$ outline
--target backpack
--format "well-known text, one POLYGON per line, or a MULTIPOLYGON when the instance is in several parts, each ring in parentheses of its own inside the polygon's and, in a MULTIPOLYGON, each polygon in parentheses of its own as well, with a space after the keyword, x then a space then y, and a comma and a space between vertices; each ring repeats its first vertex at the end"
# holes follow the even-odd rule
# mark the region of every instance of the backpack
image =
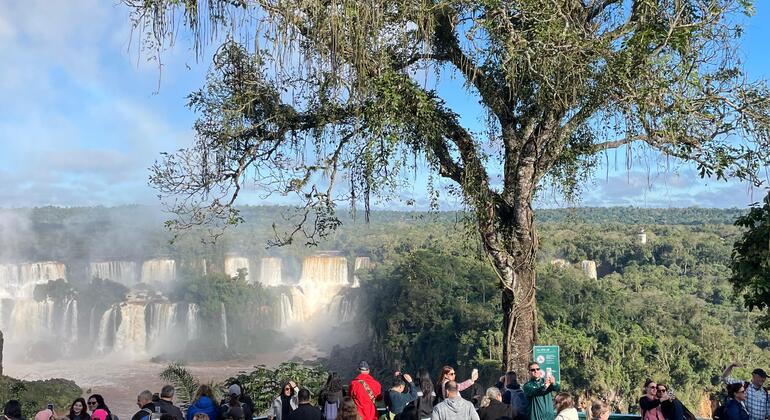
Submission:
POLYGON ((529 403, 525 394, 522 389, 506 389, 505 394, 506 397, 505 400, 509 401, 509 405, 511 406, 514 416, 518 416, 527 415, 529 403))
POLYGON ((339 406, 339 401, 330 402, 328 400, 324 402, 323 413, 325 420, 334 420, 337 418, 337 414, 339 406))
POLYGON ((239 403, 239 406, 230 407, 229 404, 222 404, 223 413, 222 418, 225 419, 241 420, 245 420, 245 403, 239 403))
POLYGON ((147 408, 142 408, 144 409, 140 410, 148 414, 146 416, 142 416, 140 420, 151 420, 151 417, 153 413, 152 410, 151 410, 147 408))

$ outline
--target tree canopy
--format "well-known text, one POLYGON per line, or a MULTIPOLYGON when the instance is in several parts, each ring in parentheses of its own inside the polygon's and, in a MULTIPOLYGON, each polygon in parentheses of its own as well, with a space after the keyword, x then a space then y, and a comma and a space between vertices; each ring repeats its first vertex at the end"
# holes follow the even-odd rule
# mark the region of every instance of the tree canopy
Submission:
POLYGON ((735 177, 760 185, 759 171, 768 164, 770 105, 766 83, 747 79, 736 53, 744 17, 753 13, 751 0, 412 0, 392 1, 313 0, 123 0, 132 8, 134 21, 148 47, 158 52, 173 39, 180 21, 191 31, 197 52, 208 43, 221 38, 205 87, 190 95, 190 105, 198 114, 195 143, 189 148, 165 156, 151 169, 151 181, 178 217, 170 225, 180 230, 199 224, 236 223, 242 219, 233 204, 249 182, 267 194, 296 195, 301 204, 293 228, 277 233, 273 243, 285 244, 299 237, 311 244, 340 224, 333 210, 340 201, 369 210, 371 199, 391 200, 423 170, 428 172, 428 195, 435 198, 436 176, 453 183, 448 191, 467 205, 485 250, 500 281, 503 301, 504 365, 523 369, 536 336, 534 257, 539 244, 531 203, 538 188, 549 181, 570 196, 595 165, 598 153, 618 147, 632 155, 646 149, 695 164, 703 177, 735 177), (439 80, 450 75, 460 75, 470 96, 478 98, 488 123, 482 131, 463 125, 460 117, 424 79, 434 71, 439 80))
POLYGON ((749 213, 737 219, 735 224, 746 229, 742 236, 735 243, 732 254, 732 276, 731 280, 737 292, 742 294, 746 305, 750 310, 757 309, 764 312, 763 323, 765 327, 770 327, 770 314, 768 310, 770 306, 770 194, 764 198, 763 203, 757 203, 752 206, 749 213))

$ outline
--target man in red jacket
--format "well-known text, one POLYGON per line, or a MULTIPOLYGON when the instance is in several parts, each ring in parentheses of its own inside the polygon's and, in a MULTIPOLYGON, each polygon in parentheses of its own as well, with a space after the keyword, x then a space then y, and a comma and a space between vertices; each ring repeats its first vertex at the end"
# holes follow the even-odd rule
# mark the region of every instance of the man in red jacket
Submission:
POLYGON ((359 413, 363 420, 377 420, 378 417, 374 401, 382 399, 381 390, 381 386, 369 373, 369 364, 365 361, 361 361, 359 365, 359 374, 351 383, 349 388, 350 392, 350 396, 356 404, 359 413))

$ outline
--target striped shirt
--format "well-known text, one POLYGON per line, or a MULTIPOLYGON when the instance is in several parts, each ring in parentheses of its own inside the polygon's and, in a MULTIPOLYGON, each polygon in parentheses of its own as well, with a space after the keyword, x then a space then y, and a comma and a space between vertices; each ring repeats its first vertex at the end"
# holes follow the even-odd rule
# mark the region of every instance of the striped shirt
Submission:
MULTIPOLYGON (((768 408, 768 393, 763 387, 756 388, 753 384, 749 384, 746 390, 746 398, 745 405, 748 412, 750 420, 764 420, 770 411, 768 408)), ((739 382, 744 382, 733 377, 728 377, 724 380, 728 384, 738 383, 739 382)))

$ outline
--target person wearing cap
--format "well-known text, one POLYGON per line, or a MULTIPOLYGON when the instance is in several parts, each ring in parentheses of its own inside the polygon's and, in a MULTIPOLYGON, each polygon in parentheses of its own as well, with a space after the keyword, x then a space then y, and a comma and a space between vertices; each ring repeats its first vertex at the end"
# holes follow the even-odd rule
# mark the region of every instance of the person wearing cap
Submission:
POLYGON ((381 386, 370 374, 370 369, 369 364, 365 361, 359 362, 359 375, 354 378, 349 387, 349 394, 355 403, 362 420, 377 420, 377 413, 375 405, 375 401, 382 399, 381 390, 381 386))
POLYGON ((222 419, 242 420, 250 420, 252 417, 252 411, 249 405, 240 401, 242 393, 241 387, 237 384, 231 384, 228 388, 228 400, 220 406, 221 416, 222 419))
MULTIPOLYGON (((763 387, 768 375, 763 369, 757 368, 752 371, 752 377, 749 385, 746 389, 746 396, 745 405, 748 412, 750 420, 764 420, 768 414, 768 392, 763 387)), ((735 378, 729 375, 735 367, 740 367, 740 363, 734 362, 725 369, 722 375, 723 380, 727 385, 744 381, 735 378)))
POLYGON ((173 385, 168 384, 163 386, 160 393, 159 400, 154 404, 160 408, 161 413, 168 414, 172 416, 177 420, 184 420, 185 417, 180 408, 173 404, 173 400, 175 396, 175 389, 173 385))

